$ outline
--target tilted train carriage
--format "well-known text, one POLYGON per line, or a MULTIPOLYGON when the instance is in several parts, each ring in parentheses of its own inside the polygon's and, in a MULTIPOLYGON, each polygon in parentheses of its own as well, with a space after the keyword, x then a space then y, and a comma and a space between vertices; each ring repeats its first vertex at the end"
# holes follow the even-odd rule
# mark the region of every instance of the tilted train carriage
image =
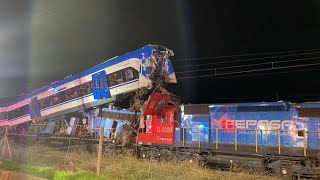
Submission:
POLYGON ((27 122, 34 121, 45 120, 67 114, 77 112, 94 107, 115 102, 119 97, 129 93, 134 93, 140 90, 148 89, 153 90, 159 84, 164 82, 169 83, 175 83, 176 79, 172 64, 168 57, 173 56, 173 52, 169 49, 165 47, 157 45, 148 45, 141 48, 118 57, 107 60, 96 66, 77 74, 68 76, 62 80, 54 82, 48 85, 23 96, 15 100, 0 105, 0 126, 13 126, 27 122))

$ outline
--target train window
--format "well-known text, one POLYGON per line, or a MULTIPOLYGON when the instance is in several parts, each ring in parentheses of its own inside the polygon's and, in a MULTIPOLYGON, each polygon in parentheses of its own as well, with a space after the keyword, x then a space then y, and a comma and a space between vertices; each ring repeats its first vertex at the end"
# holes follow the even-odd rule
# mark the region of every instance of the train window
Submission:
POLYGON ((147 121, 151 121, 152 119, 152 115, 147 115, 145 120, 147 121))
POLYGON ((92 93, 91 85, 91 81, 84 84, 79 85, 69 89, 47 97, 39 100, 40 108, 41 109, 43 109, 60 103, 76 98, 92 93))
POLYGON ((109 75, 108 76, 109 86, 113 86, 123 83, 123 79, 121 71, 118 71, 113 73, 109 75))
POLYGON ((80 94, 81 96, 86 95, 86 88, 85 84, 81 84, 83 85, 80 85, 80 94))
POLYGON ((50 97, 46 97, 45 101, 46 105, 45 107, 47 107, 51 106, 50 103, 50 97))
POLYGON ((93 93, 92 92, 91 82, 90 80, 89 84, 86 84, 87 88, 87 94, 93 93))
POLYGON ((9 120, 17 118, 25 115, 29 113, 28 105, 23 105, 25 106, 22 106, 13 110, 9 111, 8 114, 8 118, 9 120))
POLYGON ((54 96, 50 96, 49 99, 49 105, 51 106, 55 104, 55 103, 58 99, 58 96, 57 98, 54 94, 54 96))
POLYGON ((81 90, 80 92, 80 86, 77 86, 72 88, 68 90, 67 90, 66 94, 67 98, 66 99, 68 100, 76 98, 82 95, 80 94, 81 90))
POLYGON ((13 118, 14 116, 13 111, 9 111, 8 113, 8 117, 9 121, 11 119, 15 119, 13 118))
POLYGON ((167 118, 166 114, 161 114, 163 115, 157 116, 157 124, 166 124, 167 122, 167 118))
POLYGON ((22 107, 20 112, 22 116, 23 115, 29 114, 29 110, 28 105, 26 105, 22 107))
POLYGON ((132 70, 133 69, 129 68, 124 70, 123 71, 122 73, 125 80, 125 81, 129 81, 134 79, 134 75, 132 70))
POLYGON ((49 99, 49 105, 52 106, 56 104, 57 104, 59 99, 58 100, 58 96, 54 95, 55 96, 50 96, 49 99))
POLYGON ((298 136, 300 137, 304 137, 304 130, 298 130, 298 136))
POLYGON ((15 110, 16 112, 15 113, 16 117, 19 117, 24 115, 27 114, 26 109, 25 107, 27 106, 23 106, 21 107, 20 107, 15 110))
POLYGON ((115 72, 108 75, 108 77, 109 87, 110 87, 126 82, 130 81, 134 79, 138 79, 139 75, 139 73, 136 69, 129 67, 131 68, 126 68, 122 70, 118 71, 115 72))
POLYGON ((59 102, 59 96, 57 95, 52 97, 51 98, 52 103, 51 101, 52 105, 58 104, 59 102))
POLYGON ((139 77, 139 73, 136 69, 132 68, 127 68, 123 70, 125 75, 124 75, 126 83, 128 81, 130 81, 134 79, 138 79, 139 77))
POLYGON ((83 91, 84 91, 83 95, 86 95, 92 93, 91 84, 91 82, 84 84, 83 87, 83 91))
POLYGON ((66 101, 66 91, 63 91, 58 94, 60 102, 59 100, 59 103, 66 101))
POLYGON ((155 110, 158 111, 164 108, 165 104, 164 105, 165 101, 164 100, 160 100, 159 102, 158 100, 157 106, 156 104, 155 110))
POLYGON ((162 124, 162 117, 161 116, 157 116, 157 124, 162 124))
POLYGON ((0 112, 0 120, 8 119, 7 118, 7 113, 5 112, 0 112))
POLYGON ((165 124, 167 123, 167 118, 166 114, 163 114, 162 117, 162 123, 165 124))
POLYGON ((91 81, 89 82, 88 82, 84 84, 80 85, 81 96, 82 96, 92 93, 91 85, 91 81))
POLYGON ((65 97, 66 101, 72 99, 71 95, 72 91, 72 89, 68 89, 67 91, 66 89, 65 97))
POLYGON ((47 97, 39 100, 40 108, 41 109, 42 109, 46 108, 50 106, 49 103, 49 97, 47 97))
POLYGON ((174 122, 178 121, 178 117, 179 119, 178 114, 177 112, 174 112, 173 119, 169 120, 172 122, 174 122))

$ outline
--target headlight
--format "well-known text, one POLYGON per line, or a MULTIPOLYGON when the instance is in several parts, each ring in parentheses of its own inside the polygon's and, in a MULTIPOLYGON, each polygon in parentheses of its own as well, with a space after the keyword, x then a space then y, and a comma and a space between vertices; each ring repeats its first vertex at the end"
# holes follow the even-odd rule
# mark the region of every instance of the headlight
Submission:
POLYGON ((287 174, 287 170, 285 169, 283 169, 282 172, 283 175, 286 175, 287 174))

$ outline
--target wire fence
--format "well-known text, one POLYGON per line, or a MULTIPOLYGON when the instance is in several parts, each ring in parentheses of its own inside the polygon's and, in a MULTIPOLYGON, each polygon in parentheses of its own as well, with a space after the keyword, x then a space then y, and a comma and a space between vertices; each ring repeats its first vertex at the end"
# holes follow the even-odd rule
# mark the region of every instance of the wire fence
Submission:
MULTIPOLYGON (((12 156, 12 160, 32 165, 45 166, 50 166, 69 171, 80 171, 87 170, 95 172, 100 167, 100 175, 117 179, 175 179, 184 177, 189 179, 195 175, 190 174, 190 169, 184 167, 189 165, 184 163, 177 173, 168 173, 168 169, 172 167, 168 164, 160 163, 155 159, 138 160, 132 155, 132 151, 126 151, 122 148, 116 147, 114 142, 115 136, 111 134, 116 130, 113 128, 100 128, 100 134, 104 134, 102 137, 103 149, 99 149, 98 136, 96 132, 94 137, 75 137, 71 135, 65 136, 45 136, 41 137, 30 133, 20 134, 9 133, 7 134, 12 156), (99 151, 104 152, 99 165, 99 159, 99 151), (104 138, 106 132, 109 132, 109 138, 104 138)), ((223 150, 222 146, 225 142, 229 142, 234 152, 243 150, 240 144, 243 142, 252 144, 252 151, 258 153, 263 146, 262 139, 263 135, 268 135, 274 139, 266 139, 266 143, 273 142, 279 154, 283 154, 284 149, 288 143, 291 147, 293 142, 285 142, 290 139, 292 132, 299 137, 302 144, 299 146, 304 150, 299 153, 303 156, 309 155, 307 150, 310 145, 309 139, 320 137, 320 131, 290 130, 269 130, 247 129, 238 129, 206 128, 198 126, 195 128, 180 127, 180 131, 175 131, 182 133, 179 138, 182 147, 188 147, 192 141, 199 149, 204 147, 206 142, 213 145, 213 150, 223 150)), ((0 148, 2 159, 9 159, 9 149, 2 145, 0 148)), ((157 149, 151 148, 147 149, 152 153, 158 153, 157 149)), ((210 176, 209 172, 200 172, 210 176)), ((319 146, 315 141, 312 146, 319 146)), ((192 165, 193 170, 198 168, 192 165)), ((98 133, 98 127, 94 130, 98 133)), ((132 147, 138 144, 132 143, 132 147)), ((176 167, 182 165, 174 164, 176 167)))
MULTIPOLYGON (((97 167, 101 165, 101 171, 99 175, 115 179, 176 179, 182 175, 187 173, 187 171, 179 171, 179 175, 173 175, 161 170, 163 164, 153 159, 141 160, 136 159, 131 152, 124 153, 112 148, 114 144, 110 141, 103 139, 103 145, 110 148, 102 150, 106 152, 102 157, 102 161, 100 165, 98 165, 98 146, 99 144, 97 139, 91 140, 89 144, 83 144, 83 141, 65 137, 60 139, 41 140, 37 139, 35 142, 32 138, 37 136, 24 136, 16 134, 11 134, 8 138, 13 161, 21 162, 22 164, 38 166, 45 166, 56 167, 54 168, 70 171, 88 171, 96 172, 97 167)), ((8 149, 1 147, 0 150, 4 150, 3 160, 10 159, 8 153, 8 149)), ((154 149, 150 148, 151 152, 154 149)))

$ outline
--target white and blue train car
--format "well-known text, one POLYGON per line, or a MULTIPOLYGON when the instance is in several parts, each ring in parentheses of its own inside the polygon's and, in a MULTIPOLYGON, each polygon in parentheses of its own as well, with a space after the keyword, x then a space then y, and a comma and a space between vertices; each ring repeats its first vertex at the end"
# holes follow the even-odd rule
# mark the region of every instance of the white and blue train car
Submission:
POLYGON ((112 102, 116 100, 116 96, 121 94, 135 91, 142 88, 151 88, 156 79, 161 79, 169 83, 175 83, 176 79, 172 64, 168 58, 174 55, 172 51, 162 46, 154 45, 148 45, 119 57, 115 57, 87 70, 77 74, 66 77, 62 80, 54 82, 29 94, 21 97, 13 101, 0 105, 0 126, 12 126, 33 120, 43 120, 78 111, 112 102))

